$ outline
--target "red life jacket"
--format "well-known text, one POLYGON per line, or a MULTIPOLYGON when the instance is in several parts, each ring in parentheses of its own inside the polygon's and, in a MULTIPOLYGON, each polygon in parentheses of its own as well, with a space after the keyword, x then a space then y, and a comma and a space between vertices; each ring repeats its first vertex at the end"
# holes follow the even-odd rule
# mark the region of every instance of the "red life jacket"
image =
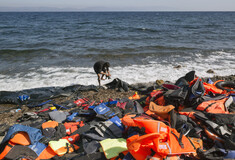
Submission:
POLYGON ((87 110, 89 107, 90 106, 94 105, 95 101, 91 102, 88 100, 90 99, 85 98, 79 99, 73 102, 78 106, 81 107, 85 110, 87 110))
POLYGON ((90 101, 86 98, 81 98, 83 99, 79 99, 73 102, 76 104, 78 105, 76 106, 83 106, 81 105, 86 104, 90 101))

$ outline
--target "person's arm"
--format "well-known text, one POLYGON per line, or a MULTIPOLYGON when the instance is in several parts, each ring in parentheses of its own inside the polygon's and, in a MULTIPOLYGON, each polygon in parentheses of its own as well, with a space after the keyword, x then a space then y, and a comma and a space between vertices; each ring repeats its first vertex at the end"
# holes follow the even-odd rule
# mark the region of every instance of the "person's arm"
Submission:
POLYGON ((106 75, 110 77, 111 75, 109 71, 110 70, 107 71, 108 75, 106 75))
POLYGON ((108 72, 102 72, 104 71, 100 72, 101 75, 102 73, 102 76, 107 75, 105 76, 110 76, 109 70, 108 72))
POLYGON ((110 75, 109 68, 108 66, 106 71, 108 74, 107 76, 110 80, 111 73, 110 75))
POLYGON ((101 75, 102 74, 101 80, 104 80, 108 78, 109 79, 110 79, 110 75, 111 76, 109 72, 110 71, 106 71, 104 74, 102 71, 101 75), (106 78, 103 78, 105 74, 106 78))

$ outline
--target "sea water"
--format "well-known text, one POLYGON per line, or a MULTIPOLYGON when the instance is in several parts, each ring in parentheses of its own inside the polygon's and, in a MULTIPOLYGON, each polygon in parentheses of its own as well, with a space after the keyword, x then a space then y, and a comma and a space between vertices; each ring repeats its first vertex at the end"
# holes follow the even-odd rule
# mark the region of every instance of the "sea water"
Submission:
POLYGON ((118 78, 131 84, 141 82, 150 82, 159 79, 171 81, 173 82, 191 70, 195 70, 197 75, 201 77, 206 77, 216 75, 222 76, 235 74, 235 12, 53 12, 1 12, 0 17, 0 90, 12 91, 32 88, 52 86, 66 86, 74 84, 91 85, 98 85, 97 77, 93 69, 93 64, 98 60, 109 61, 111 65, 110 70, 112 76, 110 80, 102 81, 102 84, 110 82, 113 78, 118 78), (214 75, 206 71, 210 69, 214 70, 214 75))

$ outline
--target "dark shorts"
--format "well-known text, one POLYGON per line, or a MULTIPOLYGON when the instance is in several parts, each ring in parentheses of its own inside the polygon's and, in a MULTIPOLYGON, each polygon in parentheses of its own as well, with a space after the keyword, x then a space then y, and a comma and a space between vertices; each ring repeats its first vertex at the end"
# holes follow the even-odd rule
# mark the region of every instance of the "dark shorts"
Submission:
POLYGON ((103 66, 105 62, 103 61, 99 61, 95 63, 93 67, 95 72, 96 72, 96 74, 102 73, 100 72, 103 71, 105 72, 106 71, 102 69, 105 68, 103 66))

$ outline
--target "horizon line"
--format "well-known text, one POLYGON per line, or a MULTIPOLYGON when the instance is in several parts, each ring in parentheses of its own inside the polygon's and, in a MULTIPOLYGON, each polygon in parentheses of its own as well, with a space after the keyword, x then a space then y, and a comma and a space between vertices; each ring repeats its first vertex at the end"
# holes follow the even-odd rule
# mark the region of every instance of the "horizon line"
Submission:
POLYGON ((100 10, 94 11, 96 10, 92 11, 77 11, 73 10, 69 11, 66 10, 62 11, 64 10, 58 11, 38 11, 40 10, 36 11, 38 10, 32 11, 34 10, 30 11, 26 11, 28 10, 22 11, 1 11, 0 9, 0 12, 230 12, 235 12, 235 11, 231 11, 217 10, 213 11, 207 10, 204 11, 204 10, 199 11, 201 10, 194 10, 196 11, 192 10, 194 11, 182 10, 183 11, 179 10, 175 10, 175 11, 174 10, 170 11, 172 10, 160 11, 153 11, 145 10, 147 11, 141 10, 135 10, 137 11, 133 10, 134 11, 130 10, 132 11, 127 10, 125 11, 126 10, 122 11, 116 10, 111 11, 113 10, 108 11, 110 10, 105 11, 107 10, 101 11, 100 10))

